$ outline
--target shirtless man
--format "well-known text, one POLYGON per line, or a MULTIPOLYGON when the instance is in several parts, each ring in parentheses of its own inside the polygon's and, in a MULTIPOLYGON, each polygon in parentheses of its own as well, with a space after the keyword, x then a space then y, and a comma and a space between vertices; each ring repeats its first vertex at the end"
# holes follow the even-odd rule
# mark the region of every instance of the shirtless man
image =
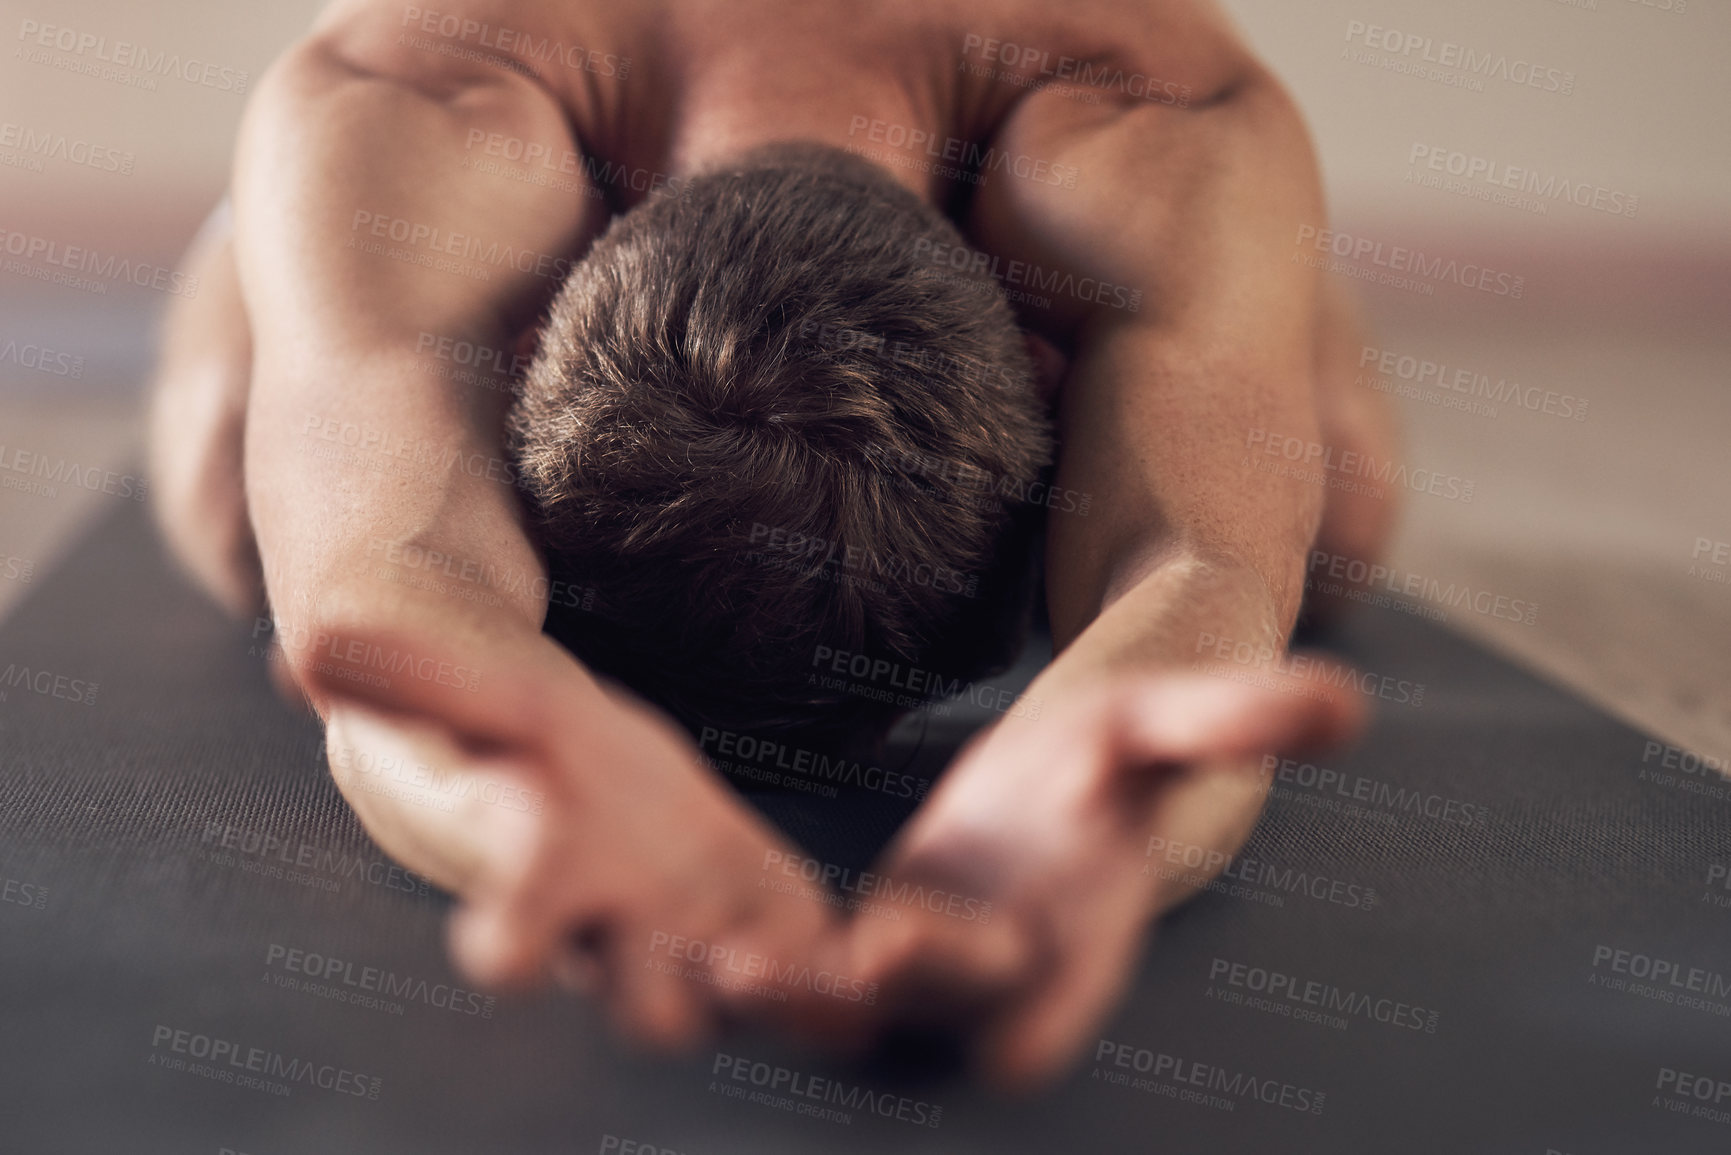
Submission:
POLYGON ((1341 738, 1357 722, 1356 698, 1270 674, 1258 685, 1191 672, 1206 636, 1280 653, 1299 614, 1309 550, 1373 557, 1393 516, 1383 502, 1247 467, 1255 431, 1385 454, 1390 430, 1371 398, 1349 391, 1358 338, 1344 305, 1294 253, 1301 227, 1325 220, 1312 149, 1291 101, 1205 0, 896 0, 842 7, 811 0, 597 2, 438 0, 439 7, 337 0, 262 81, 245 116, 234 170, 232 228, 217 220, 188 255, 204 289, 170 318, 153 414, 153 455, 166 533, 185 566, 231 611, 250 615, 267 595, 290 679, 324 721, 337 781, 381 846, 458 895, 452 951, 476 980, 506 986, 556 977, 601 994, 628 1032, 663 1046, 690 1046, 725 1014, 760 1012, 825 1041, 846 1043, 929 1008, 965 1006, 984 1069, 1011 1085, 1058 1073, 1115 1002, 1152 920, 1188 890, 1141 872, 1150 835, 1230 853, 1247 837, 1264 799, 1260 754, 1341 738), (723 786, 669 717, 586 667, 544 633, 549 583, 520 582, 492 605, 376 578, 381 541, 546 579, 518 492, 492 469, 419 472, 348 466, 312 452, 323 430, 361 429, 373 450, 432 444, 498 463, 511 396, 426 373, 426 337, 526 351, 561 276, 618 214, 777 141, 849 148, 954 224, 981 253, 1140 292, 1060 295, 1015 306, 1055 392, 1056 487, 1096 496, 1088 516, 1048 516, 1045 567, 1055 659, 1028 690, 1042 710, 1004 718, 965 748, 886 855, 884 873, 993 901, 987 926, 925 913, 851 920, 760 887, 766 852, 793 850, 723 786), (770 1005, 644 964, 658 932, 814 965, 880 985, 875 1006, 838 1012, 833 998, 770 1005), (337 766, 394 757, 434 763, 535 792, 535 812, 470 799, 451 812, 361 788, 337 766), (590 164, 549 182, 521 159, 476 165, 487 140, 526 142, 653 179, 597 187, 590 164), (461 234, 539 257, 476 276, 427 265, 427 254, 461 234), (1044 164, 973 179, 906 141, 964 142, 1044 164), (415 653, 428 675, 369 679, 351 659, 371 646, 415 653))

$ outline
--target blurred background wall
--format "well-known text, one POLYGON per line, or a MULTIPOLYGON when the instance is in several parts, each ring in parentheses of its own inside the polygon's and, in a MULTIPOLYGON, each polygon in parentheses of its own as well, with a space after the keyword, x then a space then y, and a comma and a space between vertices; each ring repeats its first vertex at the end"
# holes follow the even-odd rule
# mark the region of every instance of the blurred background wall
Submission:
MULTIPOLYGON (((1351 239, 1489 267, 1520 288, 1518 297, 1421 277, 1417 288, 1359 280, 1379 270, 1369 256, 1330 271, 1357 282, 1377 336, 1366 370, 1400 398, 1411 465, 1472 482, 1471 502, 1413 493, 1393 563, 1401 575, 1536 605, 1532 623, 1432 601, 1452 626, 1553 675, 1625 719, 1708 754, 1731 754, 1731 417, 1731 88, 1722 58, 1731 41, 1731 4, 1716 0, 1228 0, 1250 40, 1289 85, 1313 127, 1338 232, 1351 239), (1460 397, 1400 376, 1405 358, 1487 378, 1505 397, 1572 399, 1537 409, 1460 397), (1497 75, 1466 77, 1425 64, 1464 51, 1507 63, 1497 75), (1513 197, 1486 177, 1528 187, 1513 197)), ((170 268, 222 189, 244 92, 318 9, 300 0, 261 3, 7 0, 0 16, 0 229, 170 268), (48 24, 112 46, 121 40, 215 66, 198 81, 92 72, 94 53, 37 48, 31 32, 48 24), (28 147, 64 137, 64 156, 28 147)), ((100 293, 39 280, 0 259, 0 444, 124 470, 137 462, 139 400, 163 293, 122 282, 100 293), (47 365, 25 365, 24 346, 55 353, 47 365)), ((28 590, 24 566, 41 581, 61 549, 114 497, 66 488, 52 497, 0 488, 0 615, 28 590)))

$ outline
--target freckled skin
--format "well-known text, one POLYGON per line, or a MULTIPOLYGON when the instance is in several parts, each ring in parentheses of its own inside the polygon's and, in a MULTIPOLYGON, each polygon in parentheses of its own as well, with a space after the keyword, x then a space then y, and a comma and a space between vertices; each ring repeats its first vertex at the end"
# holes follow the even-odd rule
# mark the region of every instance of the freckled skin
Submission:
POLYGON ((618 4, 460 0, 438 7, 336 2, 260 82, 243 124, 233 179, 233 225, 212 228, 186 258, 208 289, 170 315, 152 414, 152 458, 165 534, 192 577, 236 614, 267 602, 287 634, 343 641, 289 651, 272 669, 325 720, 333 760, 395 755, 517 786, 545 801, 534 814, 473 800, 449 810, 339 783, 374 836, 396 857, 459 894, 451 946, 473 978, 500 986, 555 977, 604 997, 626 1031, 666 1046, 691 1046, 725 1014, 754 1016, 836 1046, 858 1045, 890 1021, 961 1007, 984 1070, 1013 1086, 1061 1072, 1119 994, 1152 920, 1185 893, 1141 871, 1150 835, 1230 853, 1248 836, 1265 796, 1257 756, 1340 738, 1357 722, 1354 702, 1288 675, 1256 671, 1260 685, 1191 672, 1204 634, 1279 653, 1299 611, 1309 550, 1374 558, 1395 515, 1389 503, 1251 469, 1245 446, 1254 429, 1386 457, 1393 431, 1376 395, 1352 386, 1361 341, 1345 296, 1292 256, 1299 227, 1326 224, 1312 150, 1298 113, 1212 5, 1182 0, 826 3, 803 0, 618 4), (468 279, 368 252, 378 221, 403 220, 567 260, 651 189, 779 139, 851 147, 946 213, 1003 271, 1054 408, 1060 440, 1057 486, 1092 496, 1088 515, 1050 517, 1046 577, 1058 657, 1027 691, 1041 710, 1004 719, 966 748, 879 865, 894 878, 971 890, 994 904, 989 926, 918 911, 899 921, 841 918, 828 907, 758 887, 766 854, 792 849, 724 790, 669 720, 590 673, 540 633, 548 585, 510 487, 460 470, 428 474, 320 457, 329 430, 498 458, 505 396, 427 373, 426 335, 521 350, 557 281, 533 271, 468 279), (671 934, 822 966, 881 985, 870 1007, 807 994, 777 1003, 650 965, 671 934), (520 577, 488 605, 378 578, 380 543, 408 543, 520 577), (480 671, 472 688, 409 676, 358 681, 340 657, 354 640, 480 671), (1000 160, 976 181, 958 178, 951 159, 969 148, 1000 160), (510 158, 535 143, 538 158, 587 158, 561 170, 510 158))

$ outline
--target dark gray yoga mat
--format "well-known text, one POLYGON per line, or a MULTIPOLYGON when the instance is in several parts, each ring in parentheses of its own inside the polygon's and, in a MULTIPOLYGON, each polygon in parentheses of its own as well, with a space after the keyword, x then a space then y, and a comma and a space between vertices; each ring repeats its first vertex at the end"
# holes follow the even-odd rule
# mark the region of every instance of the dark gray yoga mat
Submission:
MULTIPOLYGON (((1221 884, 1161 926, 1130 1000, 1100 1029, 1102 1041, 1059 1089, 1025 1102, 995 1100, 954 1075, 832 1065, 758 1037, 736 1037, 690 1061, 664 1062, 619 1047, 591 1008, 568 998, 497 1001, 458 991, 441 950, 444 899, 387 862, 362 833, 323 772, 318 729, 274 700, 248 630, 225 623, 173 575, 137 508, 109 517, 0 633, 0 1151, 36 1153, 533 1153, 662 1150, 698 1155, 749 1152, 1245 1152, 1698 1153, 1731 1151, 1731 791, 1692 762, 1413 615, 1368 609, 1327 640, 1362 669, 1424 687, 1422 706, 1386 702, 1357 750, 1289 768, 1253 841, 1221 884), (282 962, 291 949, 341 962, 325 990, 293 989, 282 962), (388 971, 386 1006, 356 1001, 388 971)), ((756 799, 820 858, 860 862, 900 817, 892 799, 777 791, 756 799)), ((888 750, 910 774, 930 774, 968 721, 962 712, 931 722, 922 747, 888 750)))

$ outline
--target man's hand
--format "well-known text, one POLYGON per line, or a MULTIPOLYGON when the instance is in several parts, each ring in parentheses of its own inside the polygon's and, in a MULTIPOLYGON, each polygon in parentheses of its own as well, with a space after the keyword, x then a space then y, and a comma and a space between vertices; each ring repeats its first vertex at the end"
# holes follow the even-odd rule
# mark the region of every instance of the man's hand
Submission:
POLYGON ((1283 675, 1270 675, 1277 688, 1253 687, 1194 673, 1124 675, 1050 704, 1038 720, 1009 718, 964 749, 931 799, 887 853, 881 874, 991 902, 990 922, 966 921, 921 909, 905 920, 862 919, 853 929, 850 967, 867 981, 880 982, 885 1014, 929 1018, 935 1008, 977 1030, 978 1058, 990 1077, 1013 1087, 1051 1078, 1072 1058, 1124 989, 1148 922, 1192 893, 1206 877, 1167 882, 1147 866, 1151 837, 1197 847, 1217 864, 1242 846, 1257 818, 1267 789, 1254 758, 1271 750, 1293 750, 1336 742, 1356 728, 1363 710, 1356 698, 1283 675))
POLYGON ((686 1048, 705 1036, 725 1011, 767 1017, 788 1004, 745 993, 748 957, 804 964, 832 922, 822 907, 781 902, 757 885, 767 851, 792 849, 727 791, 682 732, 649 706, 597 682, 545 636, 502 635, 445 647, 431 637, 364 628, 344 631, 341 652, 413 652, 418 664, 476 672, 471 687, 397 676, 388 687, 349 681, 336 665, 319 674, 328 692, 327 749, 334 777, 371 832, 393 856, 457 893, 461 904, 450 931, 457 964, 479 985, 523 988, 552 977, 601 995, 625 1032, 655 1045, 686 1048))

